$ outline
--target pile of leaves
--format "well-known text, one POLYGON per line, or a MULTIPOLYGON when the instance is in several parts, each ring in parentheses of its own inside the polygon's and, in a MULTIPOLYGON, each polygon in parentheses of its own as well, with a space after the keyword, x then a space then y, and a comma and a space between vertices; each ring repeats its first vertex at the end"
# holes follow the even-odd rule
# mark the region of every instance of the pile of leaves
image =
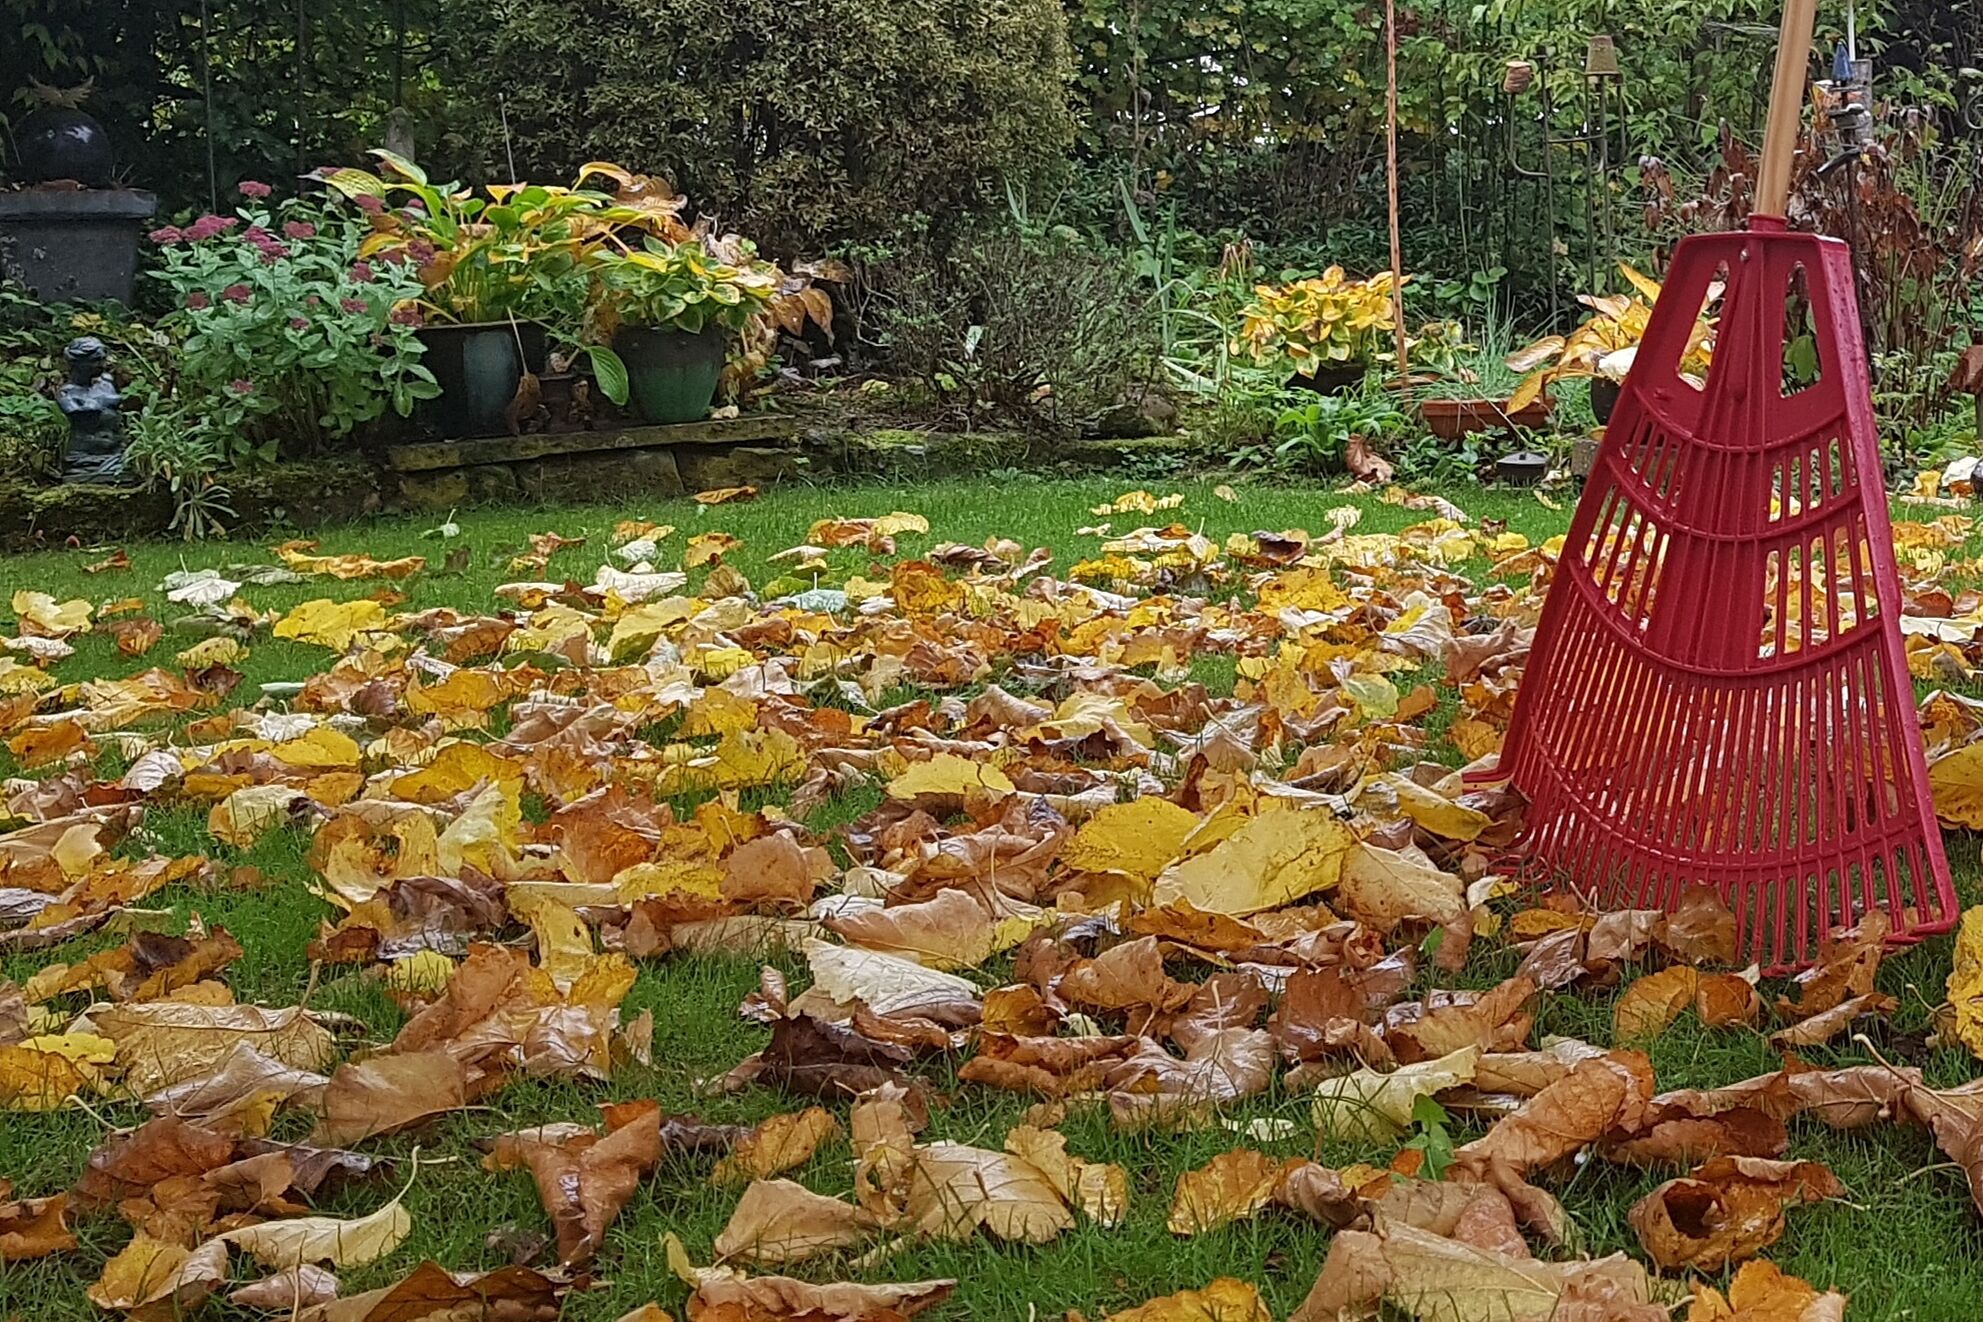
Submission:
MULTIPOLYGON (((1918 1126, 1983 1193, 1983 1087, 1935 1088, 1910 1064, 1819 1067, 1800 1057, 1895 1008, 1875 984, 1888 929, 1871 913, 1777 996, 1736 959, 1736 921, 1714 893, 1687 894, 1670 912, 1595 913, 1521 888, 1507 871, 1522 804, 1462 776, 1499 750, 1557 547, 1474 521, 1442 499, 1390 493, 1424 518, 1396 534, 1359 533, 1356 508, 1328 512, 1326 532, 1265 531, 1216 543, 1182 523, 1082 529, 1094 550, 1063 565, 1044 547, 938 542, 920 515, 821 520, 760 584, 732 566, 738 539, 627 520, 603 550, 544 533, 485 611, 396 609, 426 563, 276 547, 273 564, 179 575, 159 587, 211 635, 173 654, 140 599, 68 600, 22 588, 0 662, 0 735, 23 774, 7 782, 0 854, 0 951, 38 953, 24 982, 0 984, 0 1108, 120 1114, 66 1193, 0 1201, 0 1260, 75 1254, 84 1219, 130 1227, 87 1294, 100 1308, 140 1320, 190 1315, 211 1297, 315 1322, 557 1317, 565 1295, 595 1285, 615 1217, 664 1163, 694 1162, 733 1210, 705 1266, 676 1238, 663 1247, 694 1319, 899 1319, 941 1304, 956 1282, 852 1283, 907 1242, 987 1238, 1029 1245, 1124 1219, 1138 1183, 1123 1166, 1072 1152, 1063 1125, 1085 1115, 1123 1132, 1229 1134, 1233 1146, 1175 1183, 1166 1223, 1180 1237, 1269 1216, 1310 1226, 1327 1251, 1297 1320, 1374 1316, 1658 1322, 1684 1303, 1690 1321, 1839 1318, 1845 1299, 1782 1274, 1762 1258, 1809 1204, 1848 1195, 1836 1173, 1791 1151, 1798 1131, 1918 1126), (485 1105, 524 1078, 592 1086, 652 1061, 653 1017, 622 1012, 641 965, 716 952, 765 960, 737 1009, 769 1038, 704 1091, 773 1090, 792 1104, 756 1127, 717 1126, 640 1099, 602 1104, 597 1122, 506 1127, 485 1105), (390 1041, 310 1004, 243 1003, 228 978, 246 951, 227 930, 157 908, 167 888, 254 889, 262 879, 226 861, 274 831, 302 829, 323 921, 308 951, 317 976, 372 979, 409 1013, 390 1041), (380 1290, 345 1295, 334 1273, 389 1258, 413 1229, 401 1199, 423 1164, 379 1142, 484 1114, 483 1166, 535 1180, 549 1242, 516 1266, 470 1274, 426 1261, 380 1290), (1712 1089, 1663 1090, 1645 1047, 1684 1014, 1723 1034, 1769 1032, 1780 1066, 1712 1089), (1581 1168, 1605 1164, 1668 1173, 1628 1214, 1639 1254, 1591 1258, 1559 1193, 1581 1168), (1027 1098, 1023 1122, 974 1143, 922 1138, 931 1118, 976 1090, 1027 1098), (239 667, 271 637, 321 649, 307 682, 245 693, 239 667), (1620 989, 1606 1042, 1537 1032, 1548 1000, 1620 989), (132 676, 64 685, 47 672, 95 630, 147 667, 132 676), (160 852, 148 815, 204 811, 211 854, 160 852), (787 1178, 828 1141, 852 1147, 837 1195, 787 1178), (279 613, 255 605, 257 582, 321 580, 326 594, 279 613), (320 1188, 374 1188, 376 1210, 345 1220, 311 1210, 320 1188), (865 551, 869 570, 822 585, 829 548, 865 551), (1279 1118, 1235 1120, 1235 1106, 1269 1093, 1296 1100, 1279 1118), (1207 656, 1237 669, 1230 697, 1192 677, 1207 656), (1367 1160, 1323 1163, 1346 1143, 1367 1160)), ((1939 694, 1925 705, 1944 813, 1983 826, 1983 721, 1974 702, 1939 694)), ((1909 621, 1917 669, 1966 673, 1983 607, 1919 589, 1909 621)), ((1983 912, 1966 920, 1938 1033, 1983 1049, 1983 912)), ((1113 1317, 1266 1319, 1255 1284, 1228 1277, 1113 1317)), ((1171 512, 1179 501, 1136 491, 1094 511, 1109 522, 1171 512)), ((1949 523, 1907 534, 1919 570, 1949 523)))

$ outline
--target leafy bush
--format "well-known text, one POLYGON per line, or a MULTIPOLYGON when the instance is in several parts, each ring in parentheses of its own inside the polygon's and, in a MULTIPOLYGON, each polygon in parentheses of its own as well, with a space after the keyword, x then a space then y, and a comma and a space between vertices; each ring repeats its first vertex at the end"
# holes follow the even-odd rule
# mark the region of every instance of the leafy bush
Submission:
POLYGON ((585 161, 603 157, 662 174, 772 252, 817 251, 833 242, 891 229, 911 213, 942 218, 980 202, 1003 181, 1033 183, 1060 169, 1075 135, 1066 96, 1071 63, 1060 0, 815 0, 800 12, 777 0, 595 0, 579 8, 565 0, 455 0, 459 32, 494 31, 489 38, 461 42, 466 101, 455 125, 487 177, 569 176, 585 161))
POLYGON ((171 290, 180 309, 167 319, 185 333, 175 398, 182 412, 196 409, 234 458, 271 457, 281 441, 317 447, 346 437, 390 408, 406 416, 416 401, 439 393, 431 372, 418 362, 422 349, 410 318, 394 312, 395 306, 420 294, 421 283, 408 264, 360 261, 357 252, 366 227, 353 215, 296 199, 272 208, 258 204, 267 185, 243 185, 250 202, 234 216, 204 216, 186 228, 166 227, 152 233, 161 257, 157 277, 171 290))
POLYGON ((1160 312, 1153 294, 1137 282, 1120 255, 1092 248, 1067 230, 1034 234, 1007 227, 974 232, 944 252, 921 240, 869 263, 862 282, 869 296, 865 327, 887 370, 918 382, 937 406, 941 423, 965 428, 993 424, 1068 432, 1090 427, 1115 408, 1133 400, 1153 381, 1160 352, 1160 312))

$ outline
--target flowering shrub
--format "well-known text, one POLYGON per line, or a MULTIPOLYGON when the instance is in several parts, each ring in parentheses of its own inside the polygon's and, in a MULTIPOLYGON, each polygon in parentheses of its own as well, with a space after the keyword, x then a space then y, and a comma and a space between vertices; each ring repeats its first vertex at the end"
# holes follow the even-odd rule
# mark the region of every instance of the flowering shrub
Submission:
POLYGON ((179 309, 170 318, 184 334, 176 410, 210 428, 236 460, 253 455, 271 457, 281 441, 316 447, 343 438, 390 408, 403 415, 439 390, 430 371, 418 362, 423 347, 413 333, 417 319, 394 315, 395 306, 419 296, 421 286, 412 270, 358 260, 359 246, 367 227, 361 217, 300 199, 269 206, 267 185, 243 182, 244 205, 236 216, 205 215, 186 227, 163 227, 149 236, 161 248, 159 278, 172 289, 179 309))

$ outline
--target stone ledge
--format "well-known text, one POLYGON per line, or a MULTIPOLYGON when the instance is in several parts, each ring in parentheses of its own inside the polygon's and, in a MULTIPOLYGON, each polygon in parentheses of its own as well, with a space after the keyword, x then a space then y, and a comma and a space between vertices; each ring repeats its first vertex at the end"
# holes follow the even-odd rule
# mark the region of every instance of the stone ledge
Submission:
POLYGON ((426 472, 482 465, 511 463, 560 456, 678 446, 712 446, 792 438, 801 431, 798 420, 778 415, 761 415, 664 426, 647 426, 608 430, 532 433, 522 435, 393 445, 386 449, 386 466, 401 473, 426 472))

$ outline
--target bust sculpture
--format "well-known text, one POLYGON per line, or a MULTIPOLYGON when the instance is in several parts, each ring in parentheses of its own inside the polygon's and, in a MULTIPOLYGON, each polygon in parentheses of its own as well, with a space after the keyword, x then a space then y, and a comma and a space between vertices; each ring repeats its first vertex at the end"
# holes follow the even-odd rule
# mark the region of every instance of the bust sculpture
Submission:
POLYGON ((86 336, 71 342, 64 351, 68 380, 57 392, 57 404, 70 425, 70 439, 63 457, 62 474, 65 481, 73 483, 116 484, 126 480, 122 426, 119 410, 122 398, 106 369, 106 348, 98 338, 86 336))

